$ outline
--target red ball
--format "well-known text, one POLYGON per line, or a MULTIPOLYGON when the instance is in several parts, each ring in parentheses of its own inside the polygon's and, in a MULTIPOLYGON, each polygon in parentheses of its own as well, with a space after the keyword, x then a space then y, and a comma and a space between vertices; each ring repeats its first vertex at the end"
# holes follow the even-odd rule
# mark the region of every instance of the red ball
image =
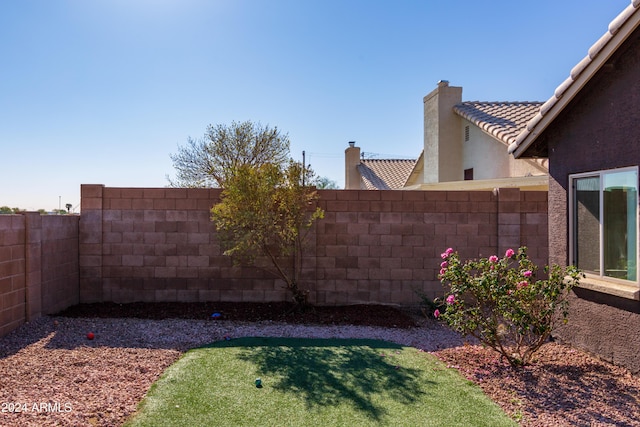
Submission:
POLYGON ((88 333, 87 334, 87 339, 92 340, 93 340, 95 336, 94 333, 90 332, 88 333))

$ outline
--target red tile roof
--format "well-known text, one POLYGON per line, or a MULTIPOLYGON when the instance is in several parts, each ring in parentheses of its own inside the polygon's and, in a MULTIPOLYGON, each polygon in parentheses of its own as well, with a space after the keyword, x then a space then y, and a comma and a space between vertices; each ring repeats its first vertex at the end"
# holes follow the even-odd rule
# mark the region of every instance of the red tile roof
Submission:
POLYGON ((512 143, 521 132, 525 129, 528 122, 534 117, 541 107, 542 102, 486 102, 473 101, 469 102, 463 102, 455 106, 454 110, 457 114, 473 123, 486 133, 508 145, 512 143))
POLYGON ((415 165, 417 160, 413 159, 362 159, 358 169, 362 177, 362 181, 361 185, 363 189, 376 190, 401 189, 404 185, 411 173, 415 165))

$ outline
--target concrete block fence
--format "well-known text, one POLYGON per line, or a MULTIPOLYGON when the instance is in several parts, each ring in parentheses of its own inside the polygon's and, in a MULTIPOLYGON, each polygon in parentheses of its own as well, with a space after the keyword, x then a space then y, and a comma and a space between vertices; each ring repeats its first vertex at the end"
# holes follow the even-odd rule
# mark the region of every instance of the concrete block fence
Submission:
POLYGON ((24 323, 43 314, 51 314, 79 302, 79 289, 78 216, 42 216, 38 213, 26 213, 17 215, 0 215, 0 337, 24 323))
MULTIPOLYGON (((304 263, 301 285, 310 290, 309 301, 316 304, 329 305, 368 303, 409 305, 419 302, 416 290, 433 297, 442 291, 437 276, 441 254, 448 246, 459 250, 463 258, 502 254, 509 247, 528 246, 530 255, 539 265, 548 263, 547 226, 547 192, 522 192, 517 189, 500 189, 492 192, 320 190, 319 206, 325 210, 325 218, 317 222, 304 263)), ((210 216, 210 208, 219 201, 220 189, 130 188, 112 188, 101 185, 82 185, 82 213, 79 226, 79 298, 80 302, 189 301, 281 301, 288 298, 281 282, 260 269, 234 266, 229 258, 223 255, 210 216)))
MULTIPOLYGON (((248 302, 281 301, 289 298, 280 281, 259 268, 233 266, 230 258, 223 255, 210 215, 210 208, 219 201, 220 189, 112 188, 101 185, 81 185, 82 216, 42 216, 37 213, 0 216, 0 337, 39 315, 53 313, 80 302, 244 301, 248 302)), ((336 305, 364 303, 410 305, 420 302, 416 291, 434 297, 442 291, 437 277, 441 252, 452 246, 465 258, 502 254, 508 248, 526 245, 535 263, 548 263, 547 192, 522 192, 517 189, 500 189, 492 192, 456 192, 321 190, 319 204, 325 211, 325 218, 318 221, 312 233, 303 268, 301 285, 310 291, 309 302, 322 305, 336 305)))

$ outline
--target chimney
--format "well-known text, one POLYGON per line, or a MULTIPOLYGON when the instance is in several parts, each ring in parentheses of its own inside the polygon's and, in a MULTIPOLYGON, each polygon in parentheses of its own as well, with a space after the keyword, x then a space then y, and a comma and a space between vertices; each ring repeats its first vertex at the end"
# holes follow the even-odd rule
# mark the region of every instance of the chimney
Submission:
POLYGON ((360 183, 361 179, 359 171, 358 172, 357 167, 360 163, 360 147, 355 147, 355 141, 349 141, 349 147, 345 149, 345 189, 360 189, 360 183))
POLYGON ((461 119, 453 110, 454 106, 462 101, 462 87, 449 86, 448 80, 440 80, 437 84, 437 88, 423 98, 424 107, 424 183, 432 183, 463 180, 463 161, 462 142, 460 136, 461 119))

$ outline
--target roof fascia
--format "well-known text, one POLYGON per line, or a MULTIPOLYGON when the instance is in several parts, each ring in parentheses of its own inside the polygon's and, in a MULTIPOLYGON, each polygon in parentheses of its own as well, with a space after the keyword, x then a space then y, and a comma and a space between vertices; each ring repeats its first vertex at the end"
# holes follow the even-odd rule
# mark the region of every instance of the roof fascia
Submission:
POLYGON ((525 129, 515 141, 509 145, 508 152, 513 154, 515 158, 521 157, 528 149, 566 107, 636 29, 640 23, 640 13, 634 13, 637 9, 631 3, 619 16, 624 16, 626 12, 632 14, 618 30, 615 34, 611 35, 611 29, 617 18, 610 24, 608 32, 599 39, 589 50, 596 48, 604 39, 609 38, 597 53, 593 59, 589 54, 573 68, 570 75, 556 90, 553 96, 541 107, 540 111, 529 123, 525 129))

